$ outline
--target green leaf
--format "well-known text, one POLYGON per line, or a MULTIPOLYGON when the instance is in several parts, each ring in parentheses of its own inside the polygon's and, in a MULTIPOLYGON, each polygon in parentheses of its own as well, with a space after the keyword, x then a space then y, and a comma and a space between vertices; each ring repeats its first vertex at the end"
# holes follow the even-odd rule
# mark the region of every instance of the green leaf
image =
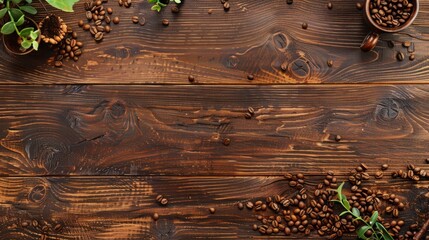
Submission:
POLYGON ((340 213, 339 217, 340 215, 340 217, 349 213, 348 211, 343 211, 345 212, 340 213))
POLYGON ((29 27, 22 29, 19 34, 21 37, 28 37, 30 34, 34 29, 33 27, 29 27))
POLYGON ((0 10, 0 19, 4 17, 4 16, 7 12, 7 10, 8 9, 4 8, 0 10))
POLYGON ((24 39, 21 44, 21 47, 25 49, 27 49, 31 47, 31 42, 25 39, 24 39))
POLYGON ((156 4, 157 2, 157 0, 148 0, 149 3, 156 4))
POLYGON ((21 6, 20 8, 21 10, 26 12, 30 14, 34 14, 33 15, 37 13, 37 11, 34 7, 30 6, 21 6))
POLYGON ((152 10, 160 12, 161 11, 161 7, 158 5, 153 5, 151 9, 152 10))
POLYGON ((31 40, 32 39, 34 40, 37 39, 39 35, 39 31, 38 30, 34 32, 32 30, 30 33, 31 40))
POLYGON ((337 189, 337 193, 338 199, 342 202, 343 197, 342 193, 342 189, 345 183, 346 182, 342 182, 338 188, 337 189))
POLYGON ((23 0, 12 0, 13 3, 17 5, 23 0))
POLYGON ((0 0, 0 4, 3 4, 5 2, 2 0, 0 0))
POLYGON ((24 15, 23 15, 16 21, 15 25, 16 23, 16 26, 21 26, 24 22, 24 15))
POLYGON ((30 4, 32 3, 32 0, 26 0, 27 3, 30 4))
POLYGON ((13 33, 15 30, 14 22, 8 22, 2 26, 1 31, 2 34, 7 35, 13 33))
POLYGON ((22 11, 18 9, 14 8, 12 8, 11 7, 10 12, 12 16, 14 21, 18 20, 20 17, 24 15, 22 11))
POLYGON ((343 199, 342 202, 343 206, 348 210, 350 210, 351 207, 350 206, 349 201, 348 203, 347 199, 343 199))
POLYGON ((73 5, 80 0, 46 0, 50 5, 56 8, 66 12, 73 12, 73 5))
POLYGON ((160 2, 156 3, 161 7, 164 7, 168 5, 165 4, 160 2))
POLYGON ((33 41, 32 44, 33 50, 34 48, 37 52, 39 45, 40 44, 36 41, 33 41))
POLYGON ((382 224, 378 222, 375 223, 375 224, 377 228, 378 229, 382 231, 382 235, 384 240, 394 240, 393 238, 382 224))
POLYGON ((365 225, 361 227, 356 231, 356 232, 359 238, 362 239, 367 239, 367 236, 366 238, 365 234, 370 228, 370 226, 365 225))
POLYGON ((374 211, 370 219, 370 225, 373 226, 377 220, 379 213, 378 215, 378 211, 374 211))
POLYGON ((353 215, 356 217, 360 217, 360 211, 356 208, 353 207, 352 210, 353 215))
POLYGON ((171 0, 173 1, 177 4, 180 4, 181 2, 181 0, 171 0))

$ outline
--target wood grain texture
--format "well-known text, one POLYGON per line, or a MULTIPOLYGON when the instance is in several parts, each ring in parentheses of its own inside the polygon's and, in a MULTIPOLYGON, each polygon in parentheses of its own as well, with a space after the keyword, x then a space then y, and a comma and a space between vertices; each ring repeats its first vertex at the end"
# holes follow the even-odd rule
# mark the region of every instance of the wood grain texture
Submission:
POLYGON ((76 4, 75 13, 68 14, 52 11, 64 17, 67 23, 76 29, 85 45, 84 49, 85 53, 78 63, 68 62, 64 68, 57 69, 47 64, 49 53, 40 52, 32 56, 15 58, 0 51, 0 84, 26 84, 30 83, 45 84, 93 83, 114 84, 141 83, 159 83, 188 84, 188 75, 192 74, 200 84, 249 84, 246 76, 250 73, 256 75, 252 84, 285 83, 362 83, 366 82, 401 83, 427 83, 429 79, 429 0, 421 0, 421 11, 414 24, 404 32, 393 34, 384 34, 377 48, 369 53, 362 53, 359 49, 359 45, 369 30, 364 23, 362 12, 356 9, 354 0, 333 0, 333 9, 328 11, 325 1, 302 0, 288 6, 285 1, 235 0, 231 2, 231 10, 226 14, 218 0, 185 1, 179 15, 173 15, 169 8, 160 14, 152 12, 146 0, 134 1, 131 8, 120 8, 115 0, 111 0, 106 5, 114 8, 114 16, 119 16, 122 20, 119 25, 113 25, 113 30, 99 45, 94 42, 89 33, 77 28, 77 21, 86 17, 81 3, 76 4), (406 49, 401 46, 401 42, 406 40, 414 42, 416 51, 416 61, 408 61, 408 53, 405 61, 399 62, 394 58, 398 50, 406 53, 406 49), (131 23, 131 19, 133 15, 146 17, 146 26, 131 23), (395 48, 391 49, 387 47, 387 39, 397 42, 395 48), (164 27, 161 23, 162 18, 170 19, 170 27, 164 27), (279 69, 282 63, 286 63, 289 67, 284 73, 279 69), (301 28, 303 21, 310 25, 306 31, 301 28), (331 68, 327 66, 327 60, 333 60, 335 65, 331 68), (208 14, 209 9, 213 10, 213 14, 208 14))
POLYGON ((57 86, 4 86, 0 88, 0 134, 0 172, 2 176, 45 175, 115 175, 252 176, 267 176, 282 175, 285 170, 292 169, 309 173, 319 173, 335 168, 344 173, 348 172, 348 166, 363 161, 372 167, 374 172, 383 162, 394 168, 403 168, 408 162, 428 169, 424 161, 428 156, 427 149, 428 144, 429 86, 421 85, 377 86, 179 86, 57 86), (255 116, 250 120, 243 118, 249 106, 255 108, 255 116), (232 140, 228 147, 223 144, 224 139, 232 140), (343 138, 339 143, 334 139, 338 134, 343 138))
MULTIPOLYGON (((290 196, 295 191, 290 189, 283 178, 271 177, 73 177, 67 178, 1 177, 0 182, 0 235, 4 239, 41 239, 42 235, 49 239, 77 239, 81 240, 104 239, 268 239, 251 230, 252 224, 257 223, 255 212, 247 210, 238 210, 236 204, 241 201, 256 201, 275 194, 290 196), (162 194, 170 200, 168 206, 162 208, 155 200, 156 194, 162 194), (161 218, 155 223, 150 217, 157 211, 161 218), (210 214, 208 209, 213 206, 216 210, 216 214, 210 214), (22 222, 27 222, 31 226, 23 227, 22 222), (60 230, 55 230, 56 225, 60 225, 60 230), (37 227, 33 226, 33 221, 37 221, 37 227), (48 229, 42 230, 47 225, 48 229)), ((406 203, 406 210, 399 215, 409 224, 423 221, 424 215, 429 209, 428 186, 429 182, 425 181, 415 184, 401 180, 389 180, 387 178, 367 183, 368 188, 391 192, 393 188, 398 197, 406 203)), ((322 178, 310 177, 306 180, 310 189, 314 187, 322 178)), ((303 235, 298 234, 288 238, 303 239, 303 235)), ((285 239, 283 234, 269 239, 285 239)), ((306 238, 321 239, 314 235, 306 238)), ((354 239, 351 235, 342 239, 354 239)))

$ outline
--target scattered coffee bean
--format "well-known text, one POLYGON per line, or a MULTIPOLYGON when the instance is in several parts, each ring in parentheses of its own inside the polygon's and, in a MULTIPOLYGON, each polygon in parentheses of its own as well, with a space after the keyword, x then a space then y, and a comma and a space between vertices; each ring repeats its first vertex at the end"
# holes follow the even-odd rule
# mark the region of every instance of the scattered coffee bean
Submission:
POLYGON ((293 0, 286 0, 286 3, 289 5, 293 4, 293 0))
POLYGON ((308 28, 308 24, 305 22, 303 23, 302 24, 302 29, 307 29, 308 28))
POLYGON ((135 24, 139 23, 139 17, 137 16, 133 16, 131 19, 134 24, 135 24))
POLYGON ((409 41, 404 41, 402 44, 403 47, 407 48, 411 46, 411 42, 409 41))
POLYGON ((390 40, 388 41, 387 42, 389 48, 394 48, 395 44, 394 41, 390 40))
POLYGON ((163 25, 165 26, 169 26, 169 20, 167 19, 163 19, 162 22, 163 25))
POLYGON ((87 31, 88 30, 89 30, 91 26, 89 25, 91 24, 84 24, 83 27, 83 29, 87 31))
POLYGON ((177 13, 176 14, 180 12, 180 11, 179 7, 175 6, 174 5, 171 9, 172 14, 173 13, 177 13))
POLYGON ((30 225, 29 224, 27 221, 23 221, 21 224, 22 227, 26 227, 30 225))
POLYGON ((251 203, 250 201, 246 203, 246 207, 249 209, 253 209, 254 206, 252 202, 251 203))
POLYGON ((254 80, 254 76, 252 74, 248 74, 250 75, 247 75, 247 79, 251 81, 254 80))
POLYGON ((240 202, 237 204, 238 209, 242 210, 244 208, 244 204, 240 202))
POLYGON ((119 24, 120 20, 119 17, 114 17, 113 20, 112 20, 114 24, 119 24))
POLYGON ((229 11, 230 7, 230 6, 229 2, 225 2, 223 5, 224 11, 229 11))
POLYGON ((107 8, 107 13, 110 14, 114 13, 113 12, 113 9, 110 7, 107 8))
POLYGON ((398 52, 396 56, 397 60, 399 61, 403 61, 404 59, 404 54, 402 52, 398 52))
POLYGON ((388 164, 383 164, 381 167, 382 170, 387 170, 388 168, 388 164))
POLYGON ((249 113, 245 113, 244 117, 247 119, 251 119, 252 117, 253 116, 249 113))
POLYGON ((164 206, 168 204, 168 199, 166 198, 162 198, 160 202, 162 206, 163 204, 164 206))
POLYGON ((378 170, 375 174, 375 178, 377 179, 381 179, 383 176, 383 172, 379 171, 378 170))
POLYGON ((157 221, 159 218, 159 214, 158 213, 154 213, 152 217, 154 221, 157 221))
POLYGON ((255 112, 253 108, 252 107, 248 107, 248 112, 252 115, 254 115, 255 112))
POLYGON ((327 63, 328 67, 332 67, 333 65, 333 60, 328 60, 327 63))
POLYGON ((357 4, 356 2, 356 7, 358 10, 362 10, 363 8, 363 7, 362 3, 358 2, 357 4))
POLYGON ((55 67, 62 67, 63 63, 62 65, 62 61, 55 61, 54 63, 55 67))
POLYGON ((288 64, 285 62, 281 64, 280 69, 283 71, 287 71, 288 64))
POLYGON ((336 135, 335 138, 336 143, 337 142, 341 141, 341 139, 342 139, 340 135, 336 135))
POLYGON ((410 62, 411 61, 414 61, 415 60, 415 56, 412 52, 409 57, 410 62))
POLYGON ((208 11, 208 14, 212 14, 213 12, 212 8, 211 10, 210 8, 208 11))
POLYGON ((195 82, 195 77, 193 75, 189 75, 188 77, 188 81, 191 83, 195 82))
POLYGON ((210 213, 213 214, 217 211, 216 210, 215 208, 209 208, 210 213))
POLYGON ((139 24, 142 26, 144 26, 146 22, 146 21, 145 17, 141 16, 139 20, 139 24))
POLYGON ((327 5, 328 10, 329 9, 332 9, 333 7, 333 5, 330 1, 327 5))
POLYGON ((222 142, 224 146, 229 146, 231 142, 230 138, 224 138, 222 142))

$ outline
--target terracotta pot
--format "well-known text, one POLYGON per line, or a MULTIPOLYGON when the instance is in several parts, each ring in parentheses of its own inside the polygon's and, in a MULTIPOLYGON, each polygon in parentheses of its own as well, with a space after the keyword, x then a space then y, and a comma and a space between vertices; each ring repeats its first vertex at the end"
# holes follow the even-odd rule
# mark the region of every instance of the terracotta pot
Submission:
POLYGON ((366 23, 370 26, 371 32, 366 36, 361 45, 361 50, 366 52, 372 50, 376 45, 378 41, 379 37, 381 33, 393 33, 401 31, 410 26, 413 22, 417 16, 419 11, 419 0, 413 0, 414 7, 410 17, 406 22, 398 27, 391 28, 379 26, 371 17, 371 12, 370 8, 371 0, 365 0, 364 11, 364 16, 366 23))
MULTIPOLYGON (((25 51, 24 52, 20 50, 20 46, 18 43, 18 36, 14 31, 14 33, 7 35, 2 35, 3 41, 3 43, 7 52, 14 55, 25 55, 30 53, 35 49, 31 48, 30 48, 25 51)), ((22 27, 34 27, 35 29, 39 29, 38 24, 33 20, 31 18, 25 17, 25 21, 22 27)), ((37 37, 37 42, 40 43, 41 37, 40 39, 40 34, 38 38, 37 37)))

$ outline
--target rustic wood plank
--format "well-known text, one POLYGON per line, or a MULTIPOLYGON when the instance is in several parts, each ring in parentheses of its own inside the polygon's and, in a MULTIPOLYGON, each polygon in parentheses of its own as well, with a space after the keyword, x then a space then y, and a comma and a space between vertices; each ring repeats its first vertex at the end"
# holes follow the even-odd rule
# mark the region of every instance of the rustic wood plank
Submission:
MULTIPOLYGON (((49 239, 188 239, 267 239, 251 230, 252 224, 257 223, 256 213, 246 209, 241 211, 236 206, 237 202, 250 200, 255 201, 276 194, 288 196, 294 192, 286 183, 284 178, 272 177, 67 177, 36 178, 32 177, 1 177, 0 182, 0 236, 5 239, 39 239, 43 234, 49 239), (161 207, 155 200, 156 194, 163 194, 170 199, 168 207, 161 207), (150 217, 157 211, 161 218, 155 223, 150 217), (210 214, 208 210, 211 206, 217 209, 215 214, 210 214), (36 228, 31 225, 34 219, 38 224, 36 228), (22 226, 23 221, 31 224, 26 227, 22 226), (46 225, 50 228, 45 231, 40 230, 46 225), (61 230, 53 230, 59 223, 61 230)), ((405 220, 407 225, 417 221, 422 221, 422 212, 428 211, 429 201, 427 194, 428 181, 417 184, 401 180, 390 180, 386 179, 368 182, 367 187, 391 193, 393 188, 398 197, 406 203, 406 210, 399 215, 405 220)), ((322 179, 310 176, 306 181, 310 187, 314 187, 322 179)), ((289 238, 303 239, 303 235, 294 235, 289 238)), ((269 239, 285 239, 284 234, 269 239)), ((321 239, 314 235, 308 238, 321 239)), ((354 239, 352 236, 343 239, 354 239)))
POLYGON ((284 171, 292 168, 309 173, 322 172, 334 167, 345 174, 349 165, 362 161, 375 168, 384 163, 399 168, 410 162, 425 168, 424 160, 428 157, 427 149, 428 143, 429 85, 373 86, 168 86, 58 86, 0 86, 0 174, 4 176, 43 175, 208 175, 244 176, 282 175, 284 171), (250 106, 256 110, 253 119, 245 119, 244 115, 250 106), (224 139, 231 139, 228 147, 223 144, 224 139), (338 142, 334 139, 338 134, 343 138, 338 142))
MULTIPOLYGON (((256 76, 252 84, 281 83, 361 83, 366 82, 407 83, 428 82, 429 76, 428 50, 429 46, 429 0, 421 0, 421 11, 413 26, 403 32, 396 34, 384 34, 378 47, 370 53, 362 53, 359 49, 360 42, 369 31, 363 20, 362 13, 356 9, 354 0, 333 0, 334 9, 328 11, 325 0, 316 2, 310 0, 296 1, 291 5, 287 5, 285 1, 231 0, 231 10, 226 14, 218 0, 186 1, 178 15, 173 15, 168 7, 161 15, 150 11, 148 1, 142 0, 134 2, 131 8, 121 8, 112 0, 105 5, 114 7, 114 16, 119 16, 122 20, 119 25, 113 25, 113 30, 100 44, 96 44, 91 38, 89 33, 79 29, 77 31, 85 45, 84 49, 85 53, 78 63, 69 62, 61 70, 47 65, 48 53, 24 57, 14 58, 0 51, 0 68, 1 84, 13 83, 17 84, 26 83, 51 84, 66 83, 110 83, 115 84, 138 83, 163 83, 188 84, 188 75, 192 74, 198 83, 225 84, 245 84, 249 82, 246 77, 250 73, 256 76), (395 58, 397 51, 407 52, 400 44, 406 39, 415 43, 416 60, 412 62, 407 59, 399 63, 395 58), (143 26, 131 23, 132 15, 144 15, 147 23, 143 26), (395 49, 387 48, 387 40, 393 40, 397 43, 395 49), (162 18, 170 19, 170 27, 164 27, 161 23, 162 18), (282 72, 279 66, 284 63, 288 64, 288 71, 282 72), (303 21, 310 25, 306 31, 301 28, 303 21), (327 66, 327 60, 333 60, 335 65, 331 68, 327 66), (213 9, 213 14, 208 14, 208 9, 213 9)), ((68 14, 52 11, 64 17, 67 22, 76 29, 77 20, 86 18, 81 2, 75 6, 75 13, 68 14)))

